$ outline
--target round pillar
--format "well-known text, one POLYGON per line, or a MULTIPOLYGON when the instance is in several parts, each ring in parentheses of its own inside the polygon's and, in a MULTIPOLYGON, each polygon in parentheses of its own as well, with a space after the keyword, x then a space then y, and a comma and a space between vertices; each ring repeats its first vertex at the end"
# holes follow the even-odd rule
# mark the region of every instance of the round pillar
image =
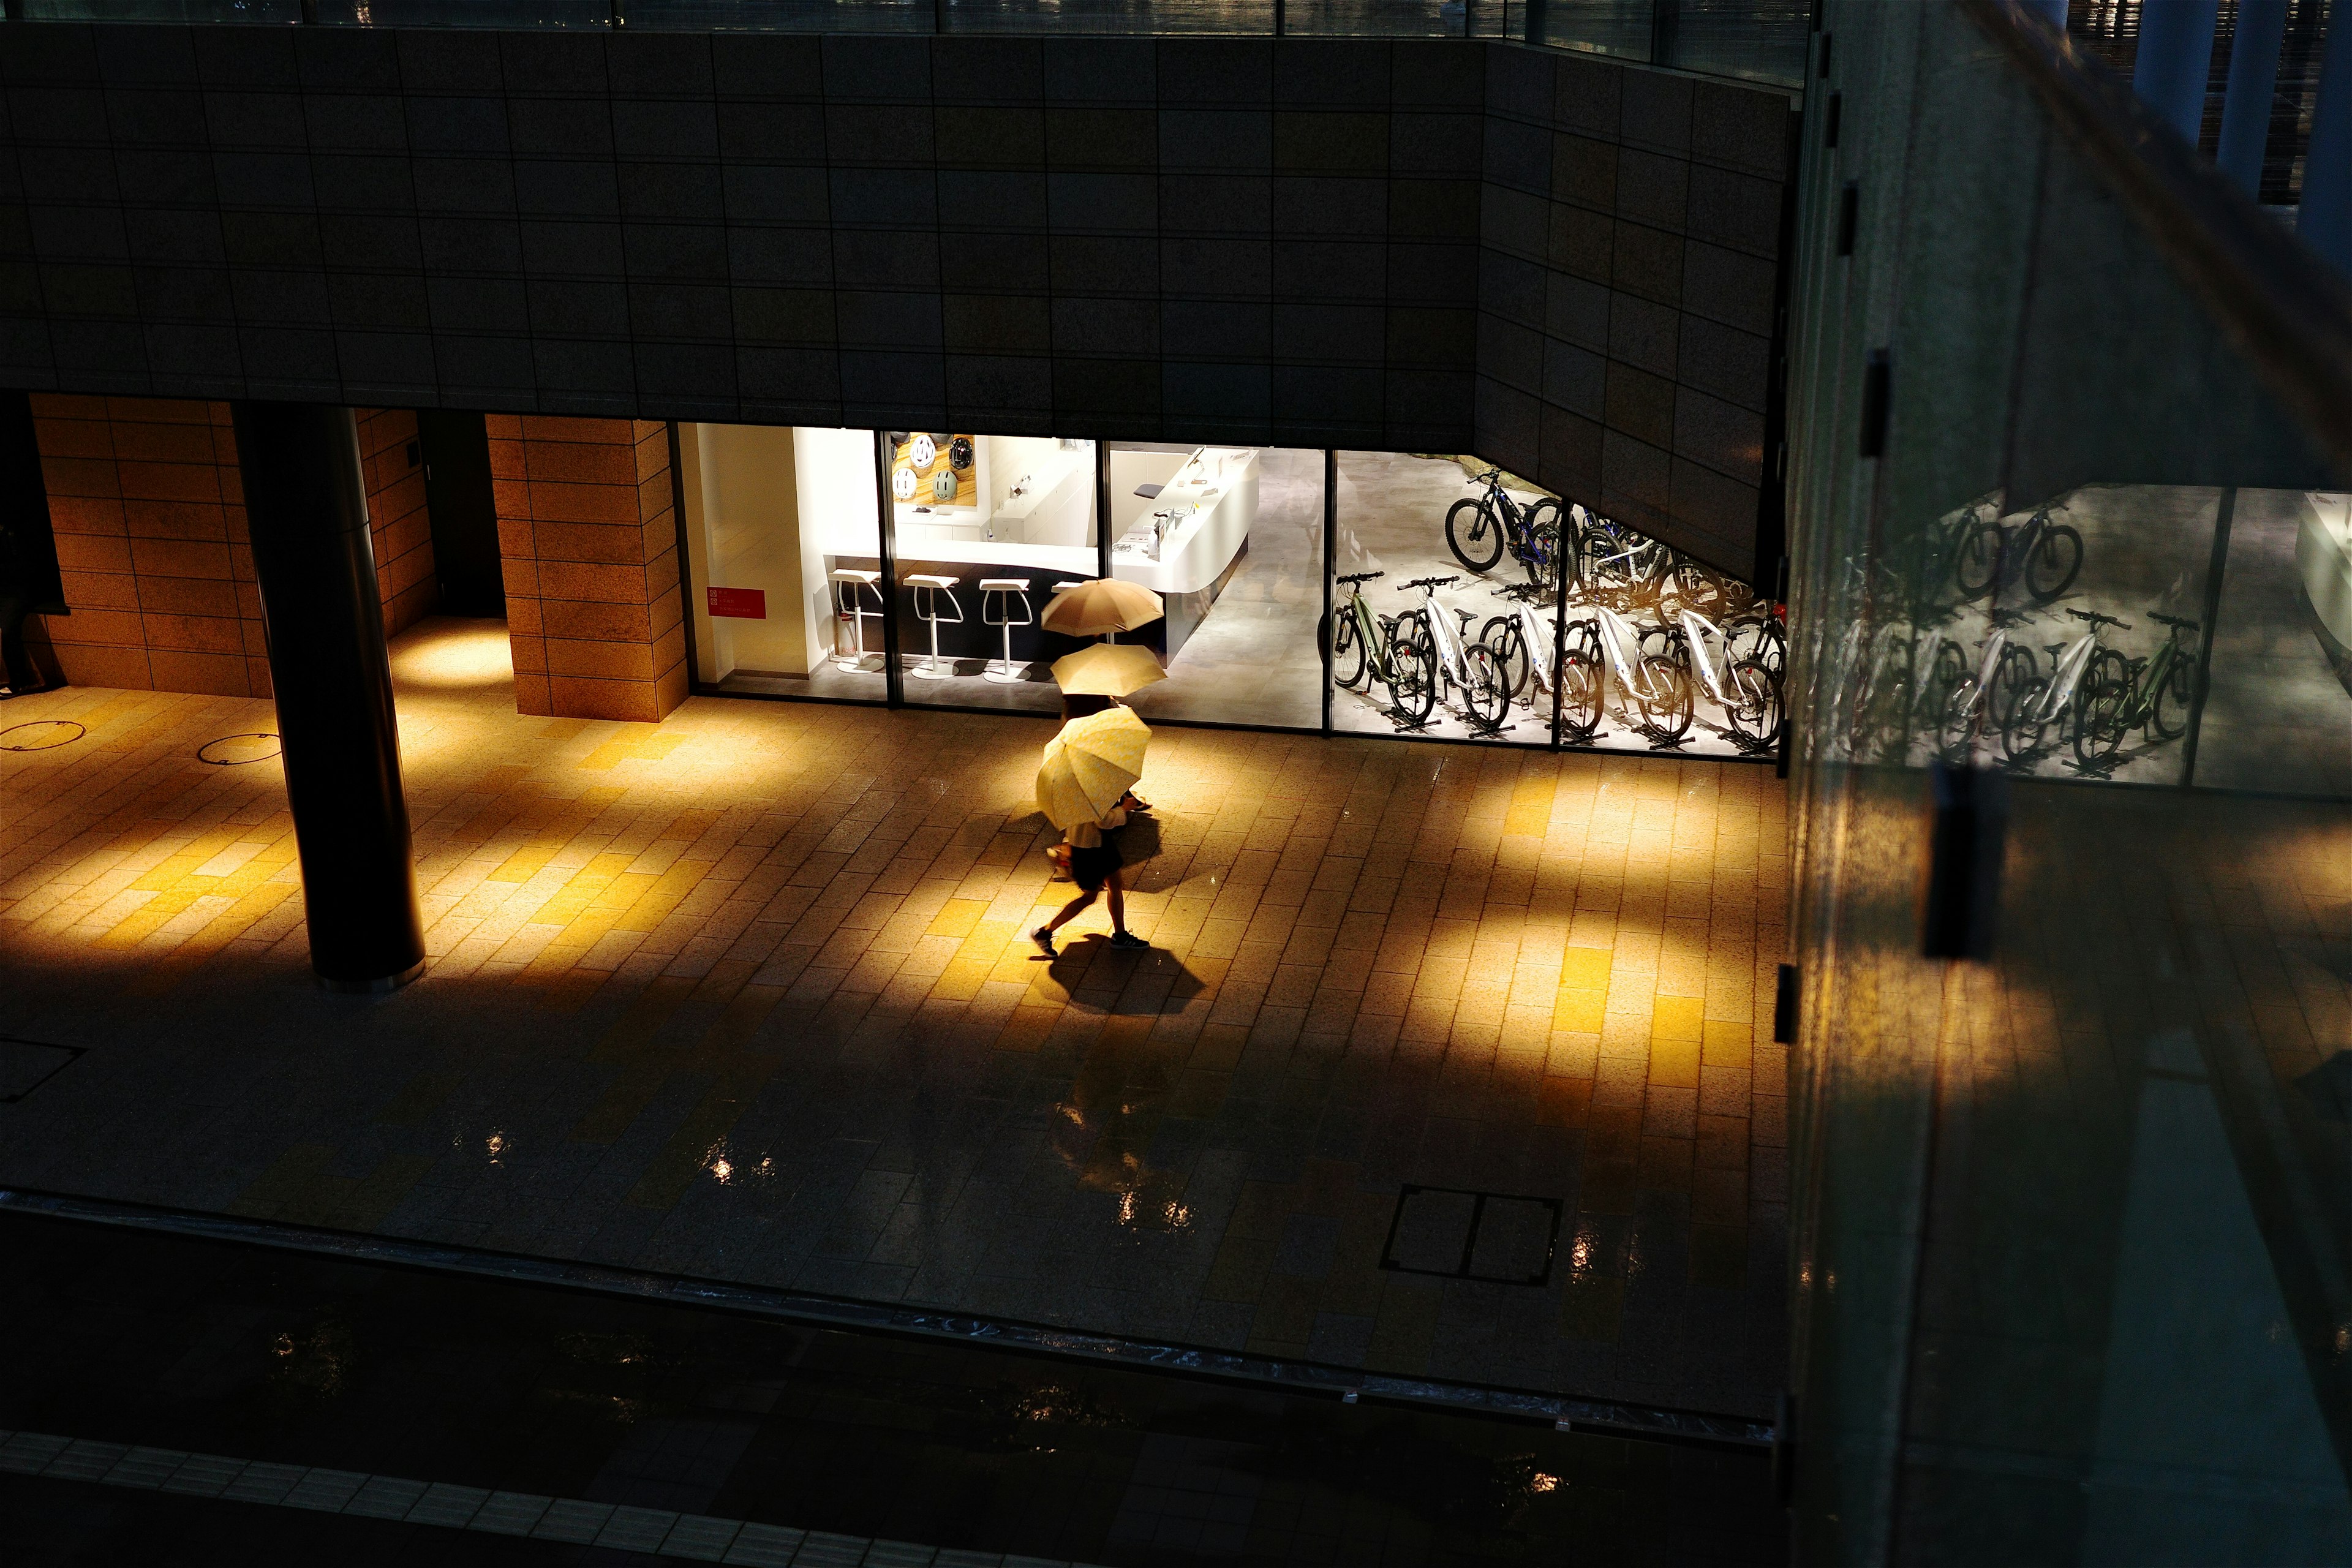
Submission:
POLYGON ((394 702, 355 418, 349 407, 246 401, 232 407, 255 570, 262 599, 289 803, 294 819, 313 969, 330 988, 362 992, 396 989, 423 969, 424 947, 394 702))

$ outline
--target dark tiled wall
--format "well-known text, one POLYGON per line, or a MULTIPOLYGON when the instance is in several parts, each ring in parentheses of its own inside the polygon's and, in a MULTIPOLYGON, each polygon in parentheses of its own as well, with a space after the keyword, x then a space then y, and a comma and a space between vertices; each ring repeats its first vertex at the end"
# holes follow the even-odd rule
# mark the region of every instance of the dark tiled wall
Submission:
POLYGON ((1751 576, 1758 513, 1768 454, 1767 416, 1790 104, 1783 95, 1565 56, 1496 47, 1488 50, 1475 451, 1721 566, 1751 576))
MULTIPOLYGON (((268 397, 611 417, 691 418, 1485 452, 1589 500, 1677 498, 1675 482, 1594 458, 1552 427, 1615 407, 1548 385, 1545 345, 1588 348, 1545 294, 1562 269, 1538 208, 1565 206, 1548 145, 1573 95, 1549 54, 1447 41, 1021 39, 12 25, 0 58, 11 156, 0 160, 0 384, 106 395, 268 397)), ((1612 300, 1660 301, 1678 320, 1717 281, 1676 228, 1678 273, 1642 279, 1631 248, 1601 281, 1612 300)), ((1629 391, 1623 419, 1651 452, 1713 450, 1703 408, 1629 391)), ((1746 561, 1735 510, 1741 463, 1718 453, 1720 489, 1686 486, 1725 565, 1746 561)), ((1706 395, 1730 410, 1760 406, 1760 365, 1706 363, 1706 395)), ((1678 347, 1625 345, 1619 363, 1671 379, 1706 351, 1685 333, 1678 347)), ((1642 120, 1619 79, 1649 73, 1591 62, 1619 125, 1642 120)), ((1726 88, 1701 89, 1710 106, 1781 99, 1726 88)), ((1704 169, 1686 126, 1676 158, 1704 169)))

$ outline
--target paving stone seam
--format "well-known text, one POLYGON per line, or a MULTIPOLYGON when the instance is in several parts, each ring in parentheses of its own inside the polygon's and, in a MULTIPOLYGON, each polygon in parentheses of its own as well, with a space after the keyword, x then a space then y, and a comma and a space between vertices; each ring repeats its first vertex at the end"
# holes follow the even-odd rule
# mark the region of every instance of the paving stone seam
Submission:
POLYGON ((1181 1373, 1269 1384, 1339 1397, 1438 1405, 1462 1412, 1660 1440, 1769 1447, 1776 1440, 1774 1425, 1721 1413, 1655 1408, 1560 1394, 1390 1375, 1300 1360, 1282 1360, 961 1313, 925 1311, 812 1293, 406 1239, 0 1186, 0 1209, 388 1264, 544 1284, 701 1308, 744 1311, 854 1331, 907 1333, 1181 1373))
POLYGON ((928 1546, 667 1510, 475 1489, 444 1483, 0 1429, 0 1472, 46 1479, 85 1480, 131 1489, 173 1492, 397 1522, 513 1535, 684 1559, 771 1568, 1091 1568, 1085 1563, 928 1546), (191 1470, 204 1479, 197 1486, 174 1486, 175 1477, 191 1470), (238 1490, 238 1481, 250 1475, 264 1485, 238 1490))

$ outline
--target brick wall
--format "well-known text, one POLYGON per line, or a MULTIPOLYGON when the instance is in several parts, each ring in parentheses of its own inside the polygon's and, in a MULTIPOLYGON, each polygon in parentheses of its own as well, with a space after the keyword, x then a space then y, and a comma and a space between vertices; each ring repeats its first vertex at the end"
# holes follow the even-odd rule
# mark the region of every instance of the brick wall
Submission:
POLYGON ((432 612, 439 603, 423 466, 416 454, 417 423, 414 411, 403 409, 361 409, 357 413, 373 546, 386 635, 394 635, 432 612))
POLYGON ((69 616, 37 616, 36 656, 49 676, 75 684, 236 696, 267 696, 272 691, 247 538, 235 443, 226 403, 36 395, 31 401, 69 616))
MULTIPOLYGON (((28 643, 47 678, 79 685, 252 697, 272 694, 260 603, 248 549, 234 432, 226 403, 35 394, 31 400, 68 615, 36 616, 28 643)), ((386 632, 398 631, 431 611, 436 595, 422 469, 409 466, 406 448, 415 437, 415 414, 404 410, 359 410, 361 436, 386 632)))
POLYGON ((488 422, 519 711, 530 714, 656 721, 685 699, 687 674, 667 426, 657 421, 492 415, 488 422))

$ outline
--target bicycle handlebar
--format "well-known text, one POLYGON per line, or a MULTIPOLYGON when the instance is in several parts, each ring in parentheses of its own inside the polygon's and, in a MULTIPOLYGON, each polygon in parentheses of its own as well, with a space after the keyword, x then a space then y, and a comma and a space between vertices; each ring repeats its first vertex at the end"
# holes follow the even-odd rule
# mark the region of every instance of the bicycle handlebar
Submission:
POLYGON ((2150 611, 2148 617, 2169 626, 2196 630, 2200 624, 2193 619, 2168 615, 2159 612, 2150 611))
POLYGON ((2131 629, 2130 624, 2114 616, 2079 609, 2070 608, 2066 613, 2071 616, 2084 620, 2094 625, 2110 625, 2125 630, 2131 629))
POLYGON ((1414 580, 1400 585, 1397 590, 1402 593, 1425 587, 1432 587, 1448 584, 1459 581, 1459 574, 1443 576, 1435 576, 1414 580))
POLYGON ((1374 571, 1366 573, 1342 575, 1336 578, 1337 582, 1343 584, 1354 584, 1385 576, 1384 571, 1374 571))

